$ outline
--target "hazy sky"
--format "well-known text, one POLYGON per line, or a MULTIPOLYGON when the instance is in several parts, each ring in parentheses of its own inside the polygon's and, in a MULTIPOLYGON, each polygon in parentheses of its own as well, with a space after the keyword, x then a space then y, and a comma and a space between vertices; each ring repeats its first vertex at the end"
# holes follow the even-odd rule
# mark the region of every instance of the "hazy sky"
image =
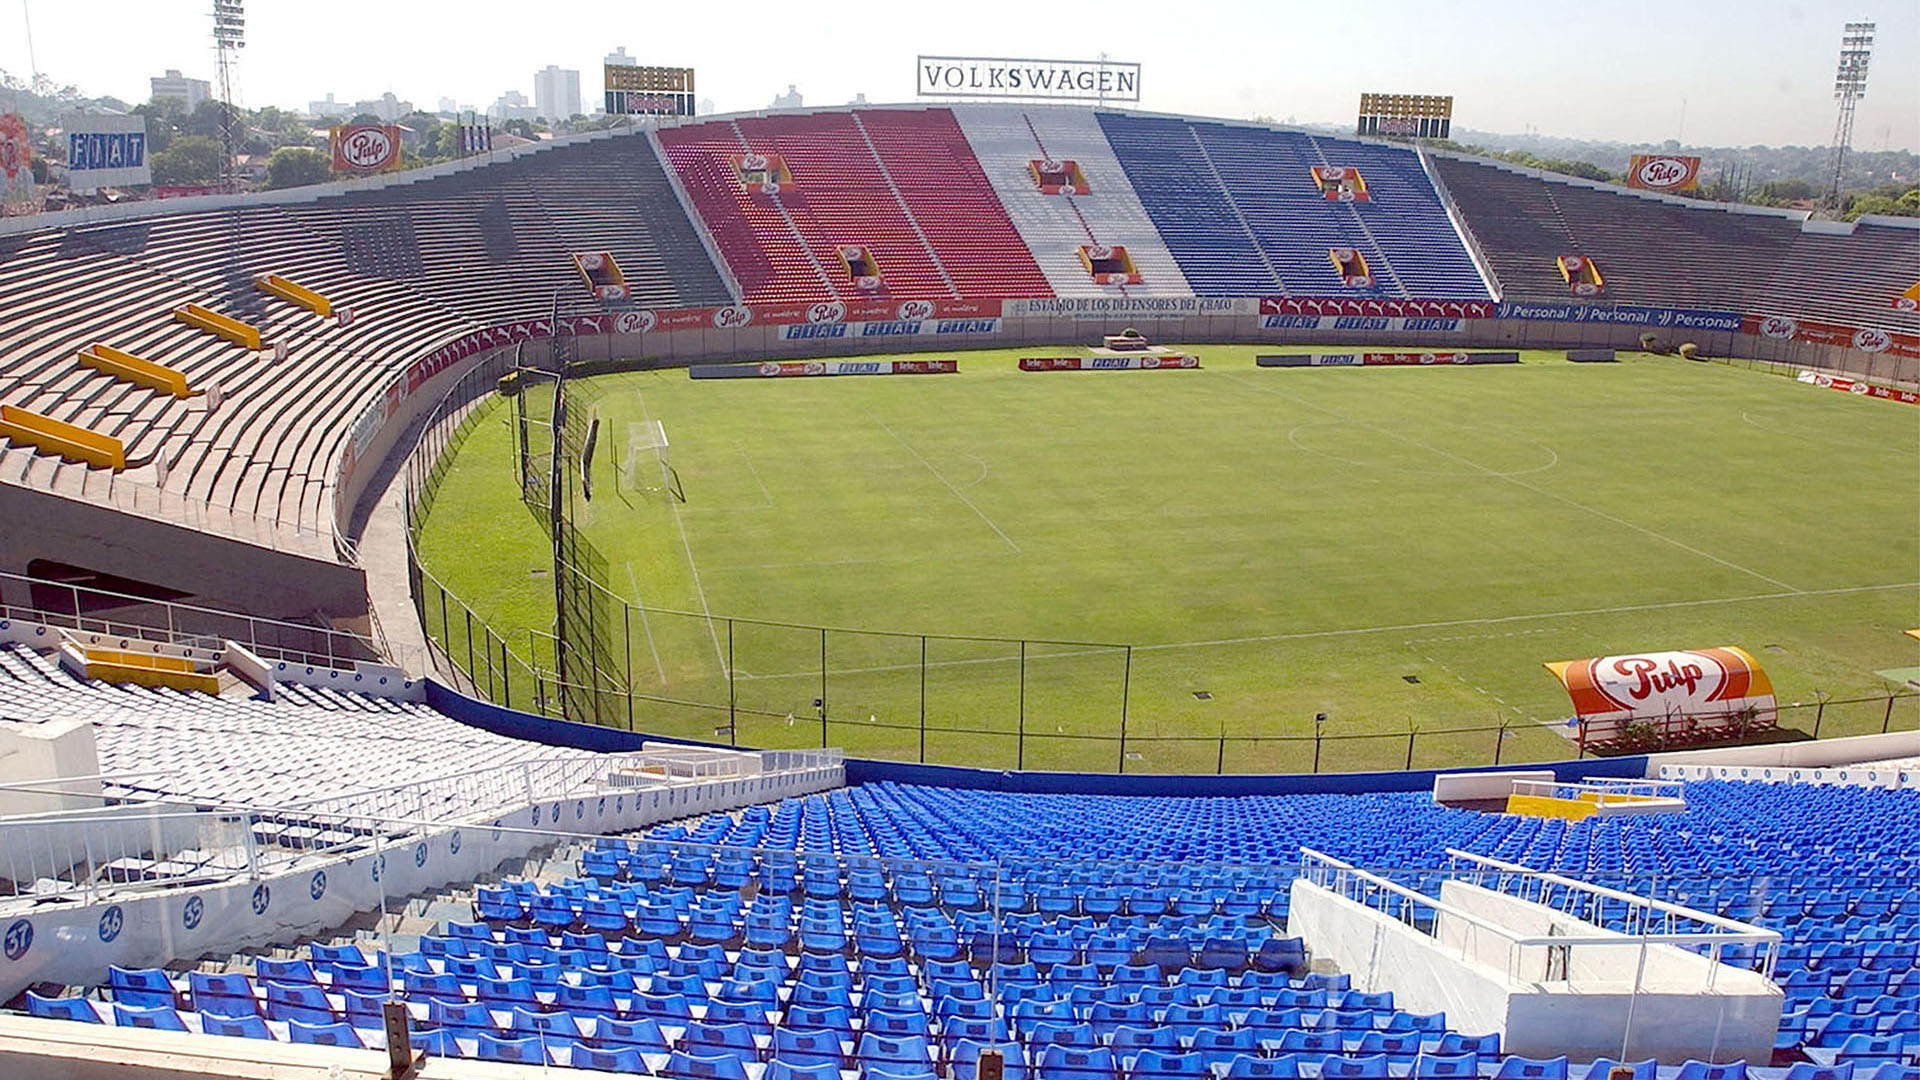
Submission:
MULTIPOLYGON (((791 81, 811 105, 842 105, 858 92, 875 102, 911 101, 916 53, 1091 59, 1101 52, 1143 64, 1141 108, 1233 117, 1263 114, 1306 121, 1349 121, 1361 91, 1453 93, 1460 127, 1651 143, 1676 137, 1694 145, 1827 144, 1833 128, 1831 80, 1844 21, 1875 18, 1880 28, 1867 97, 1859 107, 1855 147, 1920 147, 1920 0, 1866 0, 1858 5, 1784 0, 1609 0, 1540 3, 1486 0, 1342 0, 1309 4, 1232 0, 1039 4, 986 0, 962 4, 818 4, 741 0, 613 4, 567 0, 508 5, 333 0, 318 3, 251 2, 238 92, 243 105, 299 106, 328 94, 349 102, 390 91, 431 110, 442 96, 484 107, 509 88, 532 96, 532 73, 550 63, 579 70, 588 109, 601 91, 600 58, 620 45, 641 62, 696 67, 700 94, 725 111, 762 108, 791 81)), ((208 80, 214 76, 207 0, 0 0, 0 69, 27 74, 26 18, 30 16, 38 69, 59 83, 136 102, 148 98, 147 78, 171 67, 208 80)))

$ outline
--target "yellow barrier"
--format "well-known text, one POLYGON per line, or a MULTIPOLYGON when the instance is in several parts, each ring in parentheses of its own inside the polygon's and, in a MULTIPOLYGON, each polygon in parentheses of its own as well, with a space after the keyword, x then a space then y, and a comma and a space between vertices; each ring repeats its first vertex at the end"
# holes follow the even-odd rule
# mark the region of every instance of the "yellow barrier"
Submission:
POLYGON ((250 349, 257 350, 263 346, 260 331, 255 327, 197 304, 187 304, 173 310, 173 315, 176 320, 217 335, 250 349))
POLYGON ((1506 813, 1543 818, 1557 818, 1576 821, 1592 816, 1598 807, 1595 803, 1539 796, 1514 794, 1507 797, 1506 813))
POLYGON ((96 343, 82 349, 77 356, 81 366, 179 398, 191 397, 194 393, 189 387, 184 373, 104 344, 96 343))
POLYGON ((113 683, 129 683, 150 687, 167 687, 216 695, 220 692, 217 675, 198 672, 192 662, 183 658, 102 650, 88 650, 84 653, 87 677, 113 683))
POLYGON ((264 273, 253 276, 253 283, 256 289, 306 308, 323 318, 331 316, 331 304, 327 297, 277 274, 264 273))
POLYGON ((0 435, 13 441, 31 445, 64 458, 119 471, 126 468, 125 450, 122 440, 11 405, 0 405, 0 435))

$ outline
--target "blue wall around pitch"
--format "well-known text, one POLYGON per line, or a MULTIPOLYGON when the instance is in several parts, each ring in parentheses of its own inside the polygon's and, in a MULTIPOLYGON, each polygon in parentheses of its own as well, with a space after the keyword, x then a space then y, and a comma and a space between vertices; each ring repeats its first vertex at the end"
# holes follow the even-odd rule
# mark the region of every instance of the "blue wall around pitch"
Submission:
MULTIPOLYGON (((887 781, 954 788, 1039 793, 1157 796, 1176 795, 1227 796, 1431 790, 1434 778, 1444 772, 1550 770, 1562 781, 1588 777, 1643 778, 1649 760, 1644 755, 1617 758, 1433 770, 1325 774, 1197 775, 1021 772, 850 758, 845 763, 847 784, 887 781)), ((508 709, 471 698, 430 679, 427 683, 427 705, 461 722, 499 735, 573 749, 612 753, 638 751, 646 741, 726 748, 724 744, 676 738, 548 718, 508 709)))

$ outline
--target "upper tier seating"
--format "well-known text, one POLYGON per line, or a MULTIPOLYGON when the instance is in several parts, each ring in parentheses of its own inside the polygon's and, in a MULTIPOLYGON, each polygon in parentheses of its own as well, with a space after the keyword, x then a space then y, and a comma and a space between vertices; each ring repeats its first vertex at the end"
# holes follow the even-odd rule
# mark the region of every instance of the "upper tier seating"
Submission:
POLYGON ((1786 217, 1735 212, 1705 202, 1696 206, 1534 174, 1492 163, 1435 154, 1433 163, 1494 267, 1509 300, 1567 302, 1568 288, 1555 265, 1557 255, 1578 254, 1595 258, 1606 280, 1601 302, 1787 314, 1894 327, 1915 325, 1914 316, 1901 316, 1889 307, 1893 297, 1912 283, 1920 257, 1920 231, 1861 226, 1852 237, 1803 233, 1798 222, 1786 217))
POLYGON ((854 287, 838 252, 845 244, 866 247, 878 262, 882 296, 895 299, 990 298, 1050 295, 1044 278, 1010 222, 949 110, 842 111, 753 117, 668 128, 659 133, 660 142, 748 301, 810 301, 830 297, 852 300, 869 294, 854 287), (745 189, 734 166, 733 155, 779 156, 793 177, 793 189, 775 196, 745 189))
POLYGON ((729 297, 645 137, 623 136, 576 143, 482 168, 375 190, 328 195, 311 202, 174 215, 12 237, 0 252, 0 350, 0 398, 124 440, 132 468, 120 476, 0 443, 0 482, 21 483, 99 502, 154 513, 152 487, 164 465, 166 493, 230 517, 192 516, 201 527, 253 537, 265 529, 284 547, 331 559, 333 465, 345 447, 353 418, 406 366, 452 336, 492 323, 548 313, 556 290, 589 307, 571 259, 572 250, 613 250, 640 306, 725 304, 729 297), (98 341, 184 371, 194 387, 219 386, 225 401, 209 415, 206 397, 175 400, 75 365, 74 353, 98 341), (247 351, 171 320, 171 309, 196 302, 258 326, 266 343, 287 345, 286 361, 247 351), (284 273, 354 313, 346 328, 254 290, 254 273, 284 273))
POLYGON ((1143 203, 1194 288, 1201 295, 1385 296, 1401 298, 1483 300, 1491 297, 1418 157, 1408 149, 1257 127, 1103 112, 1096 114, 1143 203), (1312 166, 1359 167, 1372 197, 1367 203, 1326 200, 1312 179, 1312 166), (1352 248, 1362 254, 1376 278, 1369 289, 1346 287, 1327 255, 1332 248, 1352 248))
POLYGON ((1100 127, 1089 110, 1006 106, 965 106, 951 109, 999 198, 1043 272, 1053 293, 1060 296, 1126 295, 1131 296, 1192 295, 1186 279, 1147 214, 1100 127), (1143 279, 1134 286, 1104 286, 1092 282, 1079 256, 1080 245, 1124 246, 1143 279), (1028 169, 1036 158, 1076 162, 1089 183, 1088 195, 1046 195, 1039 190, 1028 169))

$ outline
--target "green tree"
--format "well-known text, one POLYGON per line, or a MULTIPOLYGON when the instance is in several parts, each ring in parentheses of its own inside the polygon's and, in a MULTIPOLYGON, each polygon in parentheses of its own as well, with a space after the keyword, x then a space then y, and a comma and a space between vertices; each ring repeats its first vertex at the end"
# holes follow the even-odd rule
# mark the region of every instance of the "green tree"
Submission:
POLYGON ((1854 194, 1844 216, 1847 221, 1855 220, 1865 215, 1920 217, 1920 188, 1908 190, 1897 195, 1885 187, 1868 192, 1854 194))
POLYGON ((1805 179, 1795 178, 1783 178, 1769 181, 1759 187, 1757 194, 1758 201, 1765 203, 1780 204, 1816 198, 1817 193, 1814 185, 1805 179))
POLYGON ((221 144, 213 138, 196 135, 184 135, 172 140, 166 149, 152 156, 152 168, 155 184, 212 184, 219 180, 226 163, 225 153, 221 144))
POLYGON ((322 183, 331 178, 329 158, 319 151, 305 147, 287 146, 274 150, 269 158, 267 168, 267 189, 280 189, 322 183))

